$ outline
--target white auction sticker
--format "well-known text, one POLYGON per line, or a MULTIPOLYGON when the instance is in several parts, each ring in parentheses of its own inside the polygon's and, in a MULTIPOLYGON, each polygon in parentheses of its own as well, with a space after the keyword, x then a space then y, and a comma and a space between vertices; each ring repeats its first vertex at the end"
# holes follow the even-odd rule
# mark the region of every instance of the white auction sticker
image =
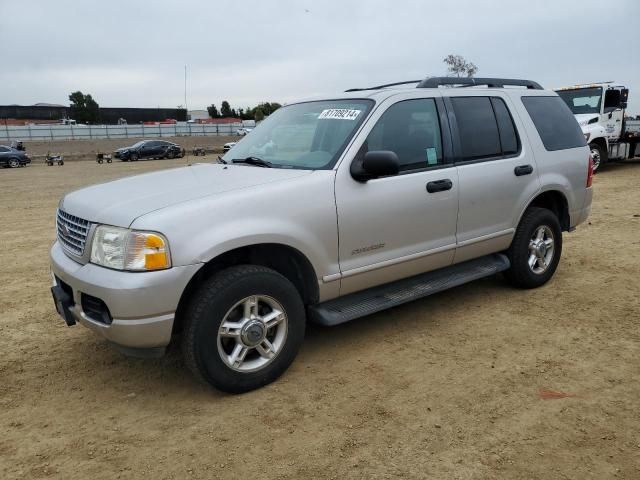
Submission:
POLYGON ((318 119, 328 119, 351 120, 355 120, 361 112, 361 110, 351 109, 325 109, 319 115, 318 119))

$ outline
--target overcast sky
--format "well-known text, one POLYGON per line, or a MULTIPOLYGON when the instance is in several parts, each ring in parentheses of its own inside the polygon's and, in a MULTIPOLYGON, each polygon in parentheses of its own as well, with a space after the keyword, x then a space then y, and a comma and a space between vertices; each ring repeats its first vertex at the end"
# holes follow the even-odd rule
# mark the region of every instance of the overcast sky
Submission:
POLYGON ((358 87, 446 74, 443 58, 450 53, 460 54, 480 67, 477 75, 534 79, 548 88, 584 82, 614 80, 630 86, 630 113, 640 113, 640 0, 622 0, 610 4, 601 0, 510 1, 326 0, 248 0, 234 1, 158 0, 148 1, 94 0, 74 1, 0 0, 2 66, 0 70, 0 104, 68 103, 68 93, 77 90, 92 94, 101 106, 173 107, 184 104, 184 65, 188 66, 187 107, 199 109, 226 99, 235 107, 251 106, 261 101, 286 101, 358 87))

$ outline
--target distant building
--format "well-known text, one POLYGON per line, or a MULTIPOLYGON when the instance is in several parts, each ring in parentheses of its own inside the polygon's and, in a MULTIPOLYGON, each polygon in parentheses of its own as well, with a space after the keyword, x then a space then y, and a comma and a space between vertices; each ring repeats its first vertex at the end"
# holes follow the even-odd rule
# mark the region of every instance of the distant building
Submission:
POLYGON ((207 110, 192 110, 188 111, 187 119, 195 122, 196 121, 200 120, 207 119, 209 118, 209 114, 207 110))
MULTIPOLYGON (((54 104, 41 103, 31 106, 12 105, 0 106, 0 125, 52 124, 61 123, 61 119, 73 118, 70 107, 54 104)), ((187 121, 187 109, 167 108, 136 108, 100 107, 100 124, 116 124, 123 119, 129 124, 136 124, 144 122, 158 122, 170 119, 178 121, 187 121)))

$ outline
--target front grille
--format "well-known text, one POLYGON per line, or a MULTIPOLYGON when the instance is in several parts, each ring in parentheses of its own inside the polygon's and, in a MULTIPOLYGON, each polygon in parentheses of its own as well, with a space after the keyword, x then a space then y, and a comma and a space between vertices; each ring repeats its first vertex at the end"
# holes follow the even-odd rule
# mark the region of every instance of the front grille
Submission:
POLYGON ((73 254, 79 256, 83 254, 88 233, 91 225, 89 221, 80 218, 69 214, 59 209, 57 215, 57 236, 64 249, 73 254))

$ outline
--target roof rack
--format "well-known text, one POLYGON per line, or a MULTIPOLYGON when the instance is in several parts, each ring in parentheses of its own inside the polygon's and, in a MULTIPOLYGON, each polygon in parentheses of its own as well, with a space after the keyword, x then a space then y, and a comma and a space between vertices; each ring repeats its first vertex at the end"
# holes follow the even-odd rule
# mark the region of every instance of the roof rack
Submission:
POLYGON ((371 90, 376 90, 389 87, 409 84, 422 82, 422 80, 416 80, 412 81, 408 81, 398 82, 371 87, 365 88, 354 88, 346 90, 344 91, 347 92, 353 92, 371 90))
POLYGON ((522 86, 528 89, 543 90, 542 86, 535 82, 530 80, 495 78, 470 78, 448 77, 430 77, 421 81, 416 88, 435 88, 446 85, 468 87, 472 86, 485 85, 491 88, 503 88, 506 86, 522 86))
POLYGON ((503 88, 506 86, 522 86, 528 89, 542 90, 544 88, 536 82, 529 80, 514 79, 494 78, 470 78, 448 77, 428 77, 427 79, 391 83, 367 88, 352 88, 344 91, 347 92, 353 92, 382 89, 384 88, 409 84, 416 83, 418 84, 416 88, 435 88, 447 85, 451 86, 466 87, 485 85, 491 88, 503 88))

